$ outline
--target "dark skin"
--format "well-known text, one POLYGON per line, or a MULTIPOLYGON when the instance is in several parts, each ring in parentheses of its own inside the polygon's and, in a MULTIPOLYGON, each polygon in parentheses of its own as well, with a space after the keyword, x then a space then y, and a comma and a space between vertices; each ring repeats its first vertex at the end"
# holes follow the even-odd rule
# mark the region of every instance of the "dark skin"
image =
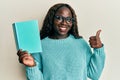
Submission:
POLYGON ((95 36, 91 36, 89 39, 90 46, 93 48, 101 48, 102 47, 102 43, 100 39, 100 34, 101 30, 99 30, 97 31, 95 36))
MULTIPOLYGON (((67 37, 68 37, 69 34, 68 33, 72 26, 72 23, 67 23, 67 21, 65 20, 61 21, 54 19, 54 24, 53 29, 54 27, 54 32, 52 36, 49 36, 50 38, 55 39, 63 39, 67 37)), ((33 57, 31 56, 33 55, 31 55, 26 51, 19 50, 17 53, 17 54, 19 58, 19 62, 25 65, 26 66, 32 67, 36 65, 36 64, 33 57)), ((98 30, 95 36, 91 36, 89 39, 90 46, 93 48, 98 48, 102 47, 102 43, 99 36, 100 36, 100 34, 101 30, 98 30)), ((72 17, 71 11, 66 7, 64 7, 60 8, 57 12, 56 15, 66 17, 64 18, 68 17, 72 17)))
MULTIPOLYGON (((64 20, 61 22, 58 20, 54 19, 54 24, 53 29, 54 27, 54 32, 52 36, 49 37, 54 39, 56 39, 54 38, 59 39, 66 38, 69 34, 68 33, 72 26, 72 23, 71 22, 69 23, 66 22, 66 20, 64 20)), ((68 8, 64 7, 60 8, 57 12, 56 15, 61 16, 67 18, 68 17, 72 18, 72 16, 71 12, 68 8)))

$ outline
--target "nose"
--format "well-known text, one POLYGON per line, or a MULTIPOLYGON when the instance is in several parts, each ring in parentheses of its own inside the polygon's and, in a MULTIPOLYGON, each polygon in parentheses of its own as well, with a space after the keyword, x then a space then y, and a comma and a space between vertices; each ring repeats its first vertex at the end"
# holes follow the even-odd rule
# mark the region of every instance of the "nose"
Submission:
POLYGON ((67 22, 64 18, 61 23, 63 24, 67 24, 67 22))

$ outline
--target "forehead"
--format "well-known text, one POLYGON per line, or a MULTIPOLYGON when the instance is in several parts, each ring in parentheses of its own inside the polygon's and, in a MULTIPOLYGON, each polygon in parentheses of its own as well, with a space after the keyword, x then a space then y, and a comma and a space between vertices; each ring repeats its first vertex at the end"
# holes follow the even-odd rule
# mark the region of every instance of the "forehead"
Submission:
POLYGON ((62 7, 59 9, 58 10, 56 13, 56 15, 61 15, 65 17, 70 16, 72 16, 72 14, 69 8, 65 7, 62 7))

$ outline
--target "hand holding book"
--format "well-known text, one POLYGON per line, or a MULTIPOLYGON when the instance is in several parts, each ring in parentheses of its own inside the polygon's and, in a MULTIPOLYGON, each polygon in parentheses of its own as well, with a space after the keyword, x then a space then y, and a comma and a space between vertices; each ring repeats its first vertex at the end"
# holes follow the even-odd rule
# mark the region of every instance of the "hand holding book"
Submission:
POLYGON ((33 57, 32 58, 32 54, 31 56, 27 51, 22 51, 21 49, 19 50, 18 50, 17 54, 19 58, 19 62, 25 65, 25 66, 32 67, 36 65, 36 64, 33 57))

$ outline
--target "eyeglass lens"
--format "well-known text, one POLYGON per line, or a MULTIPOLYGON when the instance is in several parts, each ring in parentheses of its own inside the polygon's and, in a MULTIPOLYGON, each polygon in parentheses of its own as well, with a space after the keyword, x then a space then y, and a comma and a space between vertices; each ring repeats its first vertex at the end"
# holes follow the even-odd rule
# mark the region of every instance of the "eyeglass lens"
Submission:
POLYGON ((74 20, 74 18, 69 17, 65 17, 56 15, 55 18, 56 19, 60 22, 63 22, 64 20, 68 23, 72 23, 74 20))

